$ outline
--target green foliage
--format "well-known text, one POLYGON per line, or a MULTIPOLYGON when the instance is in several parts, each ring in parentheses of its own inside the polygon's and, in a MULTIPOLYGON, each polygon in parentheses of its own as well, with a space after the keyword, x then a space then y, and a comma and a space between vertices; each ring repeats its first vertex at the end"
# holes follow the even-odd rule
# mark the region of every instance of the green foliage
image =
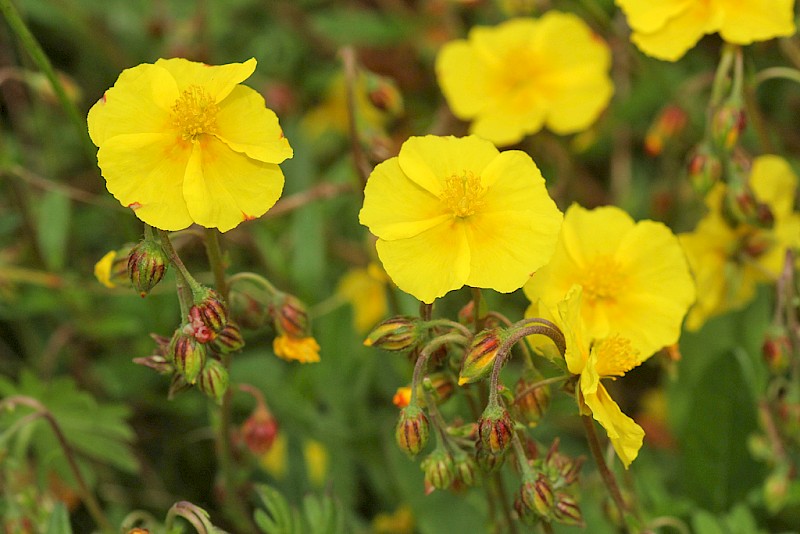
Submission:
POLYGON ((258 526, 264 534, 343 534, 351 531, 346 524, 346 517, 336 501, 329 496, 306 495, 303 499, 301 509, 297 510, 275 489, 266 485, 256 487, 256 492, 261 502, 262 507, 257 509, 254 516, 258 526))

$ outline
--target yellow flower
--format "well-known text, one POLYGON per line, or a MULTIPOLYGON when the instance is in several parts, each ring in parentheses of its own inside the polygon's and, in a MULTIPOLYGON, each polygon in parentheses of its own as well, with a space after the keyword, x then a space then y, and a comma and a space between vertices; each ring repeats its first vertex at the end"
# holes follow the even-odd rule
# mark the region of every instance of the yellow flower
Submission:
POLYGON ((315 440, 308 439, 304 444, 303 449, 303 454, 305 461, 308 479, 315 487, 321 487, 324 485, 328 471, 329 459, 329 454, 323 444, 315 440))
POLYGON ((118 80, 90 110, 88 116, 89 133, 98 150, 98 162, 109 190, 122 205, 132 208, 139 219, 163 230, 181 230, 194 223, 225 232, 237 226, 240 222, 261 216, 278 200, 283 187, 284 177, 278 164, 292 156, 292 150, 282 133, 276 115, 264 106, 264 98, 252 89, 239 84, 254 72, 257 60, 218 66, 211 66, 175 58, 137 66, 123 71, 118 80))
POLYGON ((373 534, 413 534, 415 521, 411 508, 407 505, 401 505, 392 513, 380 513, 376 515, 372 521, 372 530, 373 534))
POLYGON ((777 156, 767 155, 754 159, 749 182, 756 198, 769 206, 774 218, 773 229, 764 229, 741 223, 732 228, 722 214, 725 186, 720 183, 708 193, 706 200, 709 211, 700 221, 694 231, 679 236, 697 282, 698 298, 687 318, 687 329, 698 330, 710 317, 741 308, 753 299, 757 283, 775 281, 781 272, 787 248, 800 246, 800 214, 794 211, 794 201, 797 185, 797 178, 786 161, 777 156))
MULTIPOLYGON (((574 204, 566 212, 559 241, 550 263, 538 271, 525 286, 525 293, 534 303, 540 298, 546 307, 555 308, 574 284, 582 286, 584 303, 581 312, 589 338, 602 339, 616 332, 629 339, 643 360, 664 346, 675 343, 679 336, 683 318, 695 297, 694 284, 677 237, 663 224, 647 220, 636 223, 627 213, 617 207, 609 206, 588 210, 574 204)), ((535 305, 528 310, 527 316, 537 312, 535 305)))
POLYGON ((94 274, 96 279, 103 285, 108 288, 113 288, 120 284, 130 284, 130 279, 127 272, 128 256, 131 249, 131 245, 126 245, 117 250, 110 251, 103 256, 94 266, 94 274))
POLYGON ((260 457, 259 464, 276 479, 284 479, 288 470, 288 439, 284 433, 279 433, 276 437, 272 445, 267 452, 260 457))
POLYGON ((490 140, 499 146, 509 145, 520 141, 525 135, 536 133, 545 125, 555 133, 566 134, 586 130, 606 107, 613 93, 613 85, 608 75, 611 59, 610 51, 606 43, 575 15, 551 11, 538 19, 520 18, 507 21, 495 27, 474 27, 466 40, 451 41, 442 48, 436 60, 437 79, 452 111, 460 119, 472 121, 470 132, 490 140))
POLYGON ((633 31, 631 39, 643 53, 663 60, 677 61, 706 34, 717 32, 727 42, 746 45, 756 41, 768 40, 775 37, 792 35, 795 31, 794 16, 794 0, 616 0, 617 5, 623 10, 633 31))
POLYGON ((115 283, 111 281, 112 273, 112 267, 116 259, 117 253, 116 251, 110 251, 102 257, 95 265, 94 270, 94 274, 97 280, 103 285, 108 288, 112 288, 117 287, 115 283))
POLYGON ((381 268, 375 263, 371 263, 366 269, 353 269, 347 272, 339 282, 337 292, 353 306, 355 328, 360 332, 366 333, 387 315, 388 309, 386 291, 388 278, 381 268))
POLYGON ((386 271, 398 287, 427 303, 465 285, 511 292, 521 287, 533 272, 548 260, 555 246, 562 215, 548 195, 540 172, 528 155, 520 151, 500 152, 489 142, 473 136, 463 138, 428 136, 410 138, 402 146, 399 155, 378 165, 368 180, 360 220, 377 238, 377 251, 386 271))
POLYGON ((576 284, 570 290, 564 300, 558 304, 559 318, 556 322, 565 334, 567 348, 565 357, 569 371, 574 375, 579 375, 579 402, 583 413, 589 412, 604 427, 615 450, 626 469, 637 456, 643 441, 644 431, 634 420, 624 414, 603 385, 600 379, 607 378, 616 379, 640 364, 642 359, 630 340, 615 332, 603 338, 593 338, 588 334, 582 312, 582 288, 576 284))
POLYGON ((296 338, 286 335, 278 335, 273 342, 273 349, 275 354, 279 357, 288 361, 297 361, 301 363, 314 363, 320 361, 319 352, 320 348, 315 338, 311 337, 296 338))

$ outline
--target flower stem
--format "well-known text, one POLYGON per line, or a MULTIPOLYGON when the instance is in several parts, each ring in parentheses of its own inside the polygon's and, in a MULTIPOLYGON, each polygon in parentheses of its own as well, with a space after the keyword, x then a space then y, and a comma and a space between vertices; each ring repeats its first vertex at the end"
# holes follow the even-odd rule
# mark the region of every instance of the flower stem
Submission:
POLYGON ((0 404, 0 412, 20 405, 30 407, 36 411, 33 415, 45 419, 52 429, 67 460, 71 472, 78 486, 78 493, 97 526, 104 532, 112 533, 116 530, 105 515, 99 503, 89 488, 77 464, 74 452, 68 442, 60 426, 51 412, 41 402, 34 398, 21 395, 7 397, 0 404))
POLYGON ((238 272, 229 277, 227 281, 228 288, 232 286, 236 283, 242 281, 249 281, 254 283, 267 291, 271 297, 279 293, 278 289, 264 277, 256 273, 248 272, 238 272))
POLYGON ((95 148, 88 135, 86 124, 74 102, 69 97, 50 61, 38 42, 31 32, 10 0, 0 0, 0 10, 11 28, 20 40, 22 45, 31 57, 39 69, 44 73, 51 85, 59 101, 76 129, 86 153, 90 160, 95 160, 95 148))
POLYGON ((179 301, 181 313, 181 321, 186 320, 189 314, 189 310, 193 303, 193 295, 195 287, 199 288, 199 284, 189 272, 178 255, 170 239, 168 232, 159 229, 158 232, 161 240, 162 246, 169 257, 172 264, 176 269, 176 285, 179 301))
POLYGON ((412 376, 411 393, 409 404, 413 405, 416 401, 417 392, 426 366, 431 354, 441 346, 451 342, 457 342, 466 343, 466 339, 459 334, 451 333, 436 338, 429 342, 422 350, 417 358, 412 376))
POLYGON ((352 154, 361 190, 363 192, 371 171, 370 165, 365 156, 361 141, 358 125, 358 115, 356 91, 358 90, 358 77, 356 53, 352 46, 346 46, 339 51, 342 59, 345 74, 348 126, 352 154))
POLYGON ((447 319, 443 318, 429 321, 425 323, 425 327, 432 328, 432 327, 441 326, 448 327, 459 331, 468 339, 472 339, 473 333, 469 329, 460 323, 447 319))
POLYGON ((205 242, 206 252, 214 277, 216 289, 227 304, 228 299, 229 287, 226 280, 225 271, 226 267, 220 244, 219 233, 215 228, 207 228, 205 232, 205 242))
POLYGON ((586 433, 590 450, 598 469, 611 497, 618 509, 620 516, 625 523, 627 532, 636 532, 628 522, 630 509, 624 500, 614 475, 606 464, 592 418, 586 415, 581 415, 581 419, 586 433))

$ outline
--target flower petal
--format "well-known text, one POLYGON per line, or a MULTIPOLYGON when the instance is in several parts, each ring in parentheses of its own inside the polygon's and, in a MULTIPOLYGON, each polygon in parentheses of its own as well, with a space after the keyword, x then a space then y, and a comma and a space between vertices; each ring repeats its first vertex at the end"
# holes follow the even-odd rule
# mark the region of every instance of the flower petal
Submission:
POLYGON ((359 222, 368 227, 372 233, 378 237, 386 240, 405 239, 419 234, 454 217, 438 198, 409 179, 403 172, 396 157, 377 165, 369 177, 364 193, 365 197, 364 204, 359 214, 359 222))
POLYGON ((473 136, 458 138, 452 136, 442 137, 430 135, 422 137, 411 137, 402 145, 398 158, 400 167, 407 177, 418 185, 434 195, 440 196, 445 179, 452 176, 460 176, 468 172, 480 175, 485 167, 499 154, 498 150, 489 141, 473 136))
POLYGON ((192 219, 183 200, 182 181, 190 154, 190 147, 179 141, 174 134, 167 133, 163 134, 149 133, 141 134, 118 135, 106 140, 98 150, 98 163, 103 172, 107 188, 122 205, 133 208, 137 217, 152 226, 165 230, 181 230, 191 225, 192 219))
POLYGON ((625 14, 629 25, 634 31, 647 33, 656 31, 665 25, 666 22, 671 18, 686 10, 689 5, 696 0, 650 0, 646 1, 638 0, 616 0, 616 4, 620 7, 625 14))
POLYGON ((223 233, 235 227, 243 221, 259 217, 275 204, 283 189, 284 177, 280 168, 275 164, 258 161, 236 152, 215 137, 207 136, 195 143, 183 181, 183 197, 194 222, 208 228, 217 228, 223 233))
POLYGON ((390 241, 379 239, 376 244, 378 255, 387 273, 399 288, 426 303, 430 303, 452 290, 459 289, 464 285, 469 274, 470 264, 470 250, 462 223, 453 220, 435 226, 413 237, 390 241))
POLYGON ((764 155, 756 158, 753 162, 749 183, 758 199, 770 206, 774 216, 778 219, 793 212, 794 204, 794 192, 797 187, 797 178, 788 162, 779 156, 771 155, 764 155))
POLYGON ((709 2, 692 1, 688 8, 667 21, 664 26, 653 32, 634 32, 631 36, 631 40, 644 53, 661 60, 672 61, 678 60, 702 38, 704 34, 716 31, 721 23, 721 17, 713 12, 709 2))
POLYGON ((459 118, 465 120, 473 118, 485 107, 490 94, 488 79, 488 72, 485 64, 470 43, 464 40, 457 40, 445 44, 437 55, 435 66, 435 70, 439 84, 454 115, 459 118), (463 90, 467 86, 471 90, 463 90))
POLYGON ((634 420, 622 413, 616 402, 612 399, 603 385, 587 376, 585 389, 584 379, 585 373, 581 377, 581 387, 585 404, 591 409, 593 417, 604 427, 615 451, 626 469, 637 456, 645 435, 644 431, 634 420))
POLYGON ((174 78, 177 84, 179 93, 194 85, 200 86, 219 103, 229 95, 237 85, 250 77, 255 70, 257 61, 252 58, 243 63, 235 63, 213 66, 180 58, 173 58, 169 59, 160 59, 154 64, 167 70, 174 78))
POLYGON ((725 41, 738 44, 749 44, 755 41, 761 41, 778 37, 789 36, 795 33, 794 12, 794 0, 738 0, 734 2, 729 1, 724 4, 724 21, 720 29, 720 34, 725 41))
POLYGON ((277 164, 293 156, 293 151, 279 126, 278 119, 274 112, 266 107, 264 99, 260 94, 251 88, 239 85, 219 104, 219 110, 216 116, 217 128, 217 137, 234 150, 245 154, 251 158, 267 163, 277 164))
POLYGON ((93 105, 88 114, 87 121, 90 136, 95 145, 99 146, 108 139, 117 135, 162 132, 171 127, 170 122, 170 107, 178 96, 177 87, 174 80, 166 70, 151 64, 143 64, 123 71, 113 87, 109 88, 101 99, 93 105))

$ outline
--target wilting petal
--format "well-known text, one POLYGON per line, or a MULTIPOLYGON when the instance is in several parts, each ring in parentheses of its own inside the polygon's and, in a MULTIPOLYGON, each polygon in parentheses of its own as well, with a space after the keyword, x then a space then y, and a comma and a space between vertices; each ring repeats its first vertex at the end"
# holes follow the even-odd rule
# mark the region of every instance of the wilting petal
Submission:
POLYGON ((104 142, 98 152, 98 163, 103 172, 107 188, 122 205, 132 208, 138 218, 154 227, 166 230, 179 230, 188 227, 192 222, 182 192, 182 182, 190 154, 190 145, 177 142, 175 135, 171 133, 159 134, 142 134, 118 135, 104 142))
POLYGON ((222 232, 230 230, 243 221, 259 217, 272 207, 279 197, 283 189, 284 177, 280 168, 276 165, 255 160, 234 151, 224 143, 213 137, 208 136, 195 144, 185 175, 183 186, 183 195, 193 220, 204 227, 217 228, 222 232))
POLYGON ((293 156, 293 152, 279 125, 277 117, 273 111, 266 108, 264 98, 251 88, 239 85, 219 104, 219 111, 216 116, 217 128, 216 136, 236 152, 241 152, 254 159, 267 163, 277 164, 293 156))
POLYGON ((591 377, 588 377, 586 385, 589 390, 595 390, 589 393, 584 387, 584 374, 581 379, 581 388, 585 404, 591 409, 593 417, 604 427, 615 451, 626 469, 637 456, 645 435, 644 431, 634 420, 622 413, 616 402, 612 399, 603 385, 598 382, 592 383, 591 377))
POLYGON ((466 282, 470 268, 470 253, 469 246, 462 223, 454 220, 436 226, 414 237, 390 241, 379 239, 376 245, 378 254, 387 273, 398 286, 423 302, 428 303, 452 290, 462 287, 466 282))

